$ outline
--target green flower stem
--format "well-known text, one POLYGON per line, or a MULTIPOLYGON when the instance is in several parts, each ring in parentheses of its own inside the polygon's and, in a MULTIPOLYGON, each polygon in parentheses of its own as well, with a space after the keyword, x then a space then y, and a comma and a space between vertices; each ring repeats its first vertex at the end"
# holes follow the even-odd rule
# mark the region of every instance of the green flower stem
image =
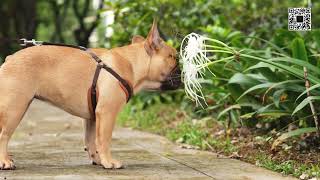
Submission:
POLYGON ((220 41, 215 39, 205 38, 203 39, 206 40, 207 40, 221 45, 225 47, 235 53, 236 51, 232 48, 230 47, 226 44, 220 41))
POLYGON ((230 56, 230 57, 223 58, 218 60, 212 61, 208 63, 206 63, 202 65, 198 66, 198 69, 201 69, 209 66, 217 63, 229 60, 234 58, 234 56, 230 56))
POLYGON ((204 50, 201 52, 212 52, 223 53, 234 54, 234 53, 230 51, 220 50, 204 50))
MULTIPOLYGON (((267 52, 264 50, 257 50, 247 49, 243 49, 241 50, 247 52, 245 53, 254 54, 254 53, 257 54, 264 54, 267 52)), ((273 51, 270 51, 271 54, 283 57, 290 57, 290 56, 283 54, 273 51)))
POLYGON ((227 44, 223 43, 223 42, 216 39, 206 38, 205 36, 204 40, 206 40, 219 44, 228 48, 230 48, 227 44))
POLYGON ((208 45, 206 44, 203 46, 215 49, 225 50, 229 50, 229 49, 224 47, 212 45, 208 45))

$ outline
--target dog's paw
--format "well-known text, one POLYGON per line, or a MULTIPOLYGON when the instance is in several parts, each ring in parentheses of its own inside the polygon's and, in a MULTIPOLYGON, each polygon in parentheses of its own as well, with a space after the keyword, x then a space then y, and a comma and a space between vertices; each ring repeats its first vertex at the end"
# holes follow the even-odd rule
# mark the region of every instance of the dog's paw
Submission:
POLYGON ((0 170, 14 170, 16 167, 13 162, 13 160, 7 159, 3 159, 5 160, 0 160, 0 170))
POLYGON ((124 168, 124 167, 120 161, 113 159, 109 160, 101 161, 101 165, 106 169, 120 169, 124 168))
POLYGON ((101 165, 101 163, 100 159, 92 159, 92 165, 101 165))
POLYGON ((86 148, 85 147, 85 151, 87 151, 90 159, 91 159, 93 165, 100 165, 101 163, 101 161, 97 151, 93 151, 89 150, 86 148))

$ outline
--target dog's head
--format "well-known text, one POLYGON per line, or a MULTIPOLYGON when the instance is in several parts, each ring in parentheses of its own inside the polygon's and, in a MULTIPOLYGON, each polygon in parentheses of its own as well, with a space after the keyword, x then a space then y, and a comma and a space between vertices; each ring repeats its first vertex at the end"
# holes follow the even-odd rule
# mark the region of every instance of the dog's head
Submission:
POLYGON ((145 62, 148 64, 148 71, 146 79, 145 88, 143 89, 152 90, 174 90, 179 88, 181 84, 181 79, 180 77, 181 71, 179 68, 177 60, 177 54, 176 50, 172 47, 166 44, 162 38, 160 37, 156 22, 154 21, 146 39, 140 36, 134 36, 131 43, 143 42, 145 50, 149 56, 149 62, 145 62))

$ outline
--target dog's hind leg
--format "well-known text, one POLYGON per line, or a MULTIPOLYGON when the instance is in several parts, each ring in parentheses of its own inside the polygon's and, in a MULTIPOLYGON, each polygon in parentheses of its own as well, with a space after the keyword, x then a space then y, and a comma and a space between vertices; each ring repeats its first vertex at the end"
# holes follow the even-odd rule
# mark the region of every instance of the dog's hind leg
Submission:
POLYGON ((8 154, 8 150, 7 149, 8 143, 14 131, 20 122, 29 105, 31 101, 25 102, 23 103, 20 101, 13 106, 1 109, 0 116, 2 124, 2 129, 0 135, 0 169, 5 170, 15 169, 15 166, 8 154))
POLYGON ((15 89, 6 87, 7 89, 2 88, 1 86, 0 91, 1 96, 0 109, 0 121, 2 129, 0 135, 0 169, 5 170, 15 169, 15 166, 8 154, 7 146, 10 139, 16 128, 20 122, 27 109, 33 98, 33 95, 31 95, 31 92, 26 91, 19 91, 19 87, 15 87, 15 89))
MULTIPOLYGON (((13 162, 8 155, 7 148, 8 142, 10 137, 9 137, 7 132, 2 131, 2 129, 1 128, 0 139, 0 169, 2 170, 11 169, 15 169, 13 162)), ((3 126, 3 122, 6 117, 6 115, 4 111, 0 112, 0 120, 2 123, 3 126)))
POLYGON ((92 164, 96 165, 100 164, 100 158, 97 152, 95 141, 96 137, 96 123, 94 120, 88 119, 84 119, 83 121, 84 125, 85 137, 84 136, 85 149, 88 153, 89 157, 92 161, 92 164))

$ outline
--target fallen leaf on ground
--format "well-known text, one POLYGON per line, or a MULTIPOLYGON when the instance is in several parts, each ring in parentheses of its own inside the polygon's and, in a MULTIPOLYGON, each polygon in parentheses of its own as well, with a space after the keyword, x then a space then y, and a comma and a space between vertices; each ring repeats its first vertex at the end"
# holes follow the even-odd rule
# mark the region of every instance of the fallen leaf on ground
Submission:
POLYGON ((241 159, 242 158, 241 154, 240 156, 238 152, 234 152, 229 156, 227 157, 235 159, 241 159))

